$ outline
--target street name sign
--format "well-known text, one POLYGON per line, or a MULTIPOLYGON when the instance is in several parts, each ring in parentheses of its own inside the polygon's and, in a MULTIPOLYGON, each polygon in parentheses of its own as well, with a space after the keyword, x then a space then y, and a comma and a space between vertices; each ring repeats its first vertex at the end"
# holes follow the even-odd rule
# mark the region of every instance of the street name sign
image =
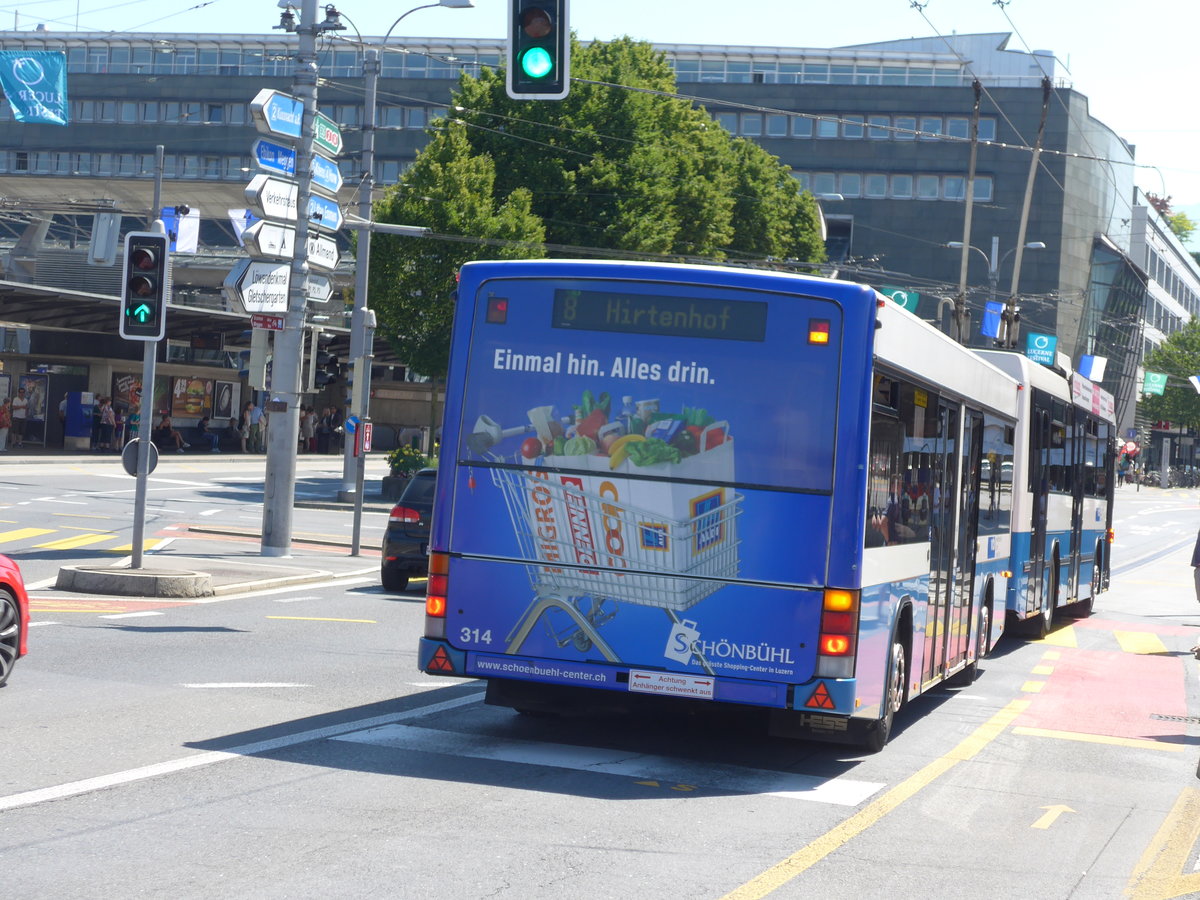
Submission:
POLYGON ((337 202, 326 198, 318 194, 310 194, 307 213, 309 218, 310 226, 332 232, 337 231, 342 227, 344 220, 343 215, 337 202))
POLYGON ((284 327, 285 318, 282 316, 258 314, 252 314, 251 319, 252 327, 265 330, 282 331, 284 327))
POLYGON ((264 174, 259 174, 254 176, 244 191, 247 203, 253 213, 263 219, 278 220, 293 222, 296 220, 297 197, 297 187, 295 183, 264 174))
POLYGON ((303 112, 303 103, 297 98, 273 89, 263 88, 253 99, 250 107, 255 126, 260 133, 298 139, 302 136, 303 112))
POLYGON ((243 259, 236 264, 224 281, 223 287, 238 300, 248 313, 285 312, 288 306, 291 272, 290 263, 243 259))
POLYGON ((295 178, 296 152, 293 148, 288 147, 260 138, 252 146, 252 153, 257 167, 265 172, 287 178, 295 178))
POLYGON ((319 113, 315 116, 313 142, 316 148, 325 152, 330 156, 336 156, 341 153, 344 145, 341 131, 337 124, 322 114, 319 113))
POLYGON ((312 161, 312 188, 325 192, 332 196, 336 196, 343 184, 343 177, 337 164, 322 156, 314 154, 312 161))
POLYGON ((307 300, 318 303, 326 303, 332 298, 333 290, 332 282, 328 277, 310 272, 306 277, 304 289, 307 300))

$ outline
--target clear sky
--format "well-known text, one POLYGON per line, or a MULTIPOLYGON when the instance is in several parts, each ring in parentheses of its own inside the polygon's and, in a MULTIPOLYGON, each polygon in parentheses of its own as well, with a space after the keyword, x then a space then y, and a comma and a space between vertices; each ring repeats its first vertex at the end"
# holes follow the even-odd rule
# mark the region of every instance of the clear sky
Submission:
MULTIPOLYGON (((1009 0, 929 0, 918 10, 911 0, 637 0, 571 0, 571 24, 582 39, 606 39, 622 35, 663 43, 681 43, 826 47, 949 33, 1013 32, 1010 48, 1052 50, 1060 62, 1059 74, 1089 98, 1091 113, 1136 147, 1139 170, 1135 180, 1144 190, 1172 198, 1172 206, 1200 222, 1200 156, 1194 150, 1200 128, 1192 109, 1195 68, 1195 0, 1009 0)), ((116 30, 203 33, 270 33, 280 14, 273 0, 0 0, 0 28, 30 30, 43 22, 48 30, 116 30)), ((507 0, 475 0, 475 9, 427 8, 413 12, 392 32, 399 35, 504 38, 507 0)), ((382 3, 377 0, 338 0, 337 5, 363 35, 383 35, 401 13, 423 4, 419 2, 382 3)))

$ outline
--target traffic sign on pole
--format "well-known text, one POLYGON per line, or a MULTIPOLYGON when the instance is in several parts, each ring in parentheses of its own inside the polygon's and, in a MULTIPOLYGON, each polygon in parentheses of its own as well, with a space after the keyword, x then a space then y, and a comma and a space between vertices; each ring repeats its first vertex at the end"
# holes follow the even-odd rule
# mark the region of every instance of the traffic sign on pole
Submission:
POLYGON ((302 136, 303 110, 303 103, 297 98, 273 89, 263 88, 253 99, 250 106, 252 118, 257 129, 260 133, 298 139, 302 136))
POLYGON ((284 260, 291 260, 294 255, 295 229, 279 223, 260 220, 247 227, 241 237, 249 255, 254 258, 284 260))
POLYGON ((319 155, 314 155, 312 159, 312 187, 327 193, 331 196, 335 196, 343 185, 344 180, 340 170, 336 163, 319 155))
POLYGON ((310 266, 329 271, 336 269, 339 259, 339 254, 336 242, 331 238, 320 235, 309 235, 307 243, 307 260, 310 266))
POLYGON ((310 194, 307 212, 310 226, 333 232, 340 230, 344 220, 343 215, 337 202, 316 194, 310 194))
POLYGON ((223 286, 227 292, 241 303, 247 312, 283 312, 287 311, 291 276, 291 264, 285 263, 243 259, 236 264, 224 281, 223 286))
POLYGON ((287 147, 265 139, 261 138, 256 140, 252 146, 252 154, 258 168, 270 174, 274 174, 286 178, 295 178, 296 152, 293 148, 287 147))
POLYGON ((259 174, 254 176, 243 192, 251 211, 263 219, 286 221, 296 221, 297 187, 295 183, 265 174, 259 174))
POLYGON ((324 303, 330 300, 333 293, 333 286, 331 281, 328 277, 313 273, 306 275, 304 289, 307 300, 318 303, 324 303))
POLYGON ((313 143, 316 149, 326 152, 330 156, 336 156, 341 153, 344 145, 342 134, 337 124, 322 114, 318 113, 315 118, 314 127, 313 143))

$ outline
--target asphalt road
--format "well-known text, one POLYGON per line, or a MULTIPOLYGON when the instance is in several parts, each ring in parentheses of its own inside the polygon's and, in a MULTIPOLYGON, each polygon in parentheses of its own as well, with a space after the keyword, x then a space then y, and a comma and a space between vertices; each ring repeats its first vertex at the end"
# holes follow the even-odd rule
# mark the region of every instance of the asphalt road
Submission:
MULTIPOLYGON (((423 626, 422 584, 399 596, 379 589, 375 555, 352 561, 331 545, 339 577, 328 582, 192 602, 71 598, 35 590, 32 651, 0 694, 5 752, 0 774, 0 855, 7 889, 20 898, 149 897, 691 898, 704 897, 1075 898, 1200 896, 1199 663, 1187 652, 1200 633, 1189 560, 1200 517, 1200 491, 1126 490, 1119 495, 1114 584, 1088 620, 1064 620, 1044 642, 1004 640, 975 683, 918 699, 899 715, 897 733, 883 753, 866 757, 836 746, 767 738, 754 712, 691 711, 672 716, 537 719, 486 706, 475 682, 424 676, 415 669, 415 644, 423 626)), ((254 489, 244 471, 166 474, 180 482, 153 534, 172 528, 187 542, 186 525, 218 516, 255 521, 254 489)), ((63 485, 64 473, 14 476, 4 469, 0 513, 17 532, 47 514, 21 502, 63 485)), ((314 531, 344 535, 348 514, 322 509, 311 522, 314 531)), ((26 566, 64 564, 0 543, 26 566)), ((208 536, 211 551, 243 549, 238 539, 208 536)))

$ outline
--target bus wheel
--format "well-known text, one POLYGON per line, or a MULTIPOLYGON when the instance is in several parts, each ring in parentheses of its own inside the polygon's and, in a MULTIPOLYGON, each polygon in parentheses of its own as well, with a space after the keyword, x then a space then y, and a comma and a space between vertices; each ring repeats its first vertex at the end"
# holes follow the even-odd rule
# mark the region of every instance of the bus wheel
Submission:
POLYGON ((976 658, 952 677, 948 683, 964 686, 969 686, 977 679, 979 672, 979 663, 987 656, 990 636, 991 618, 991 606, 985 603, 980 610, 979 632, 977 638, 976 658))
POLYGON ((879 752, 888 742, 893 728, 895 715, 903 705, 907 680, 907 660, 905 648, 898 638, 893 638, 887 678, 886 692, 881 716, 866 734, 864 743, 867 750, 872 753, 879 752))
POLYGON ((1057 591, 1054 578, 1052 575, 1049 579, 1049 586, 1043 597, 1045 604, 1044 608, 1035 616, 1026 621, 1026 635, 1035 640, 1044 639, 1050 632, 1053 619, 1055 598, 1057 591))

